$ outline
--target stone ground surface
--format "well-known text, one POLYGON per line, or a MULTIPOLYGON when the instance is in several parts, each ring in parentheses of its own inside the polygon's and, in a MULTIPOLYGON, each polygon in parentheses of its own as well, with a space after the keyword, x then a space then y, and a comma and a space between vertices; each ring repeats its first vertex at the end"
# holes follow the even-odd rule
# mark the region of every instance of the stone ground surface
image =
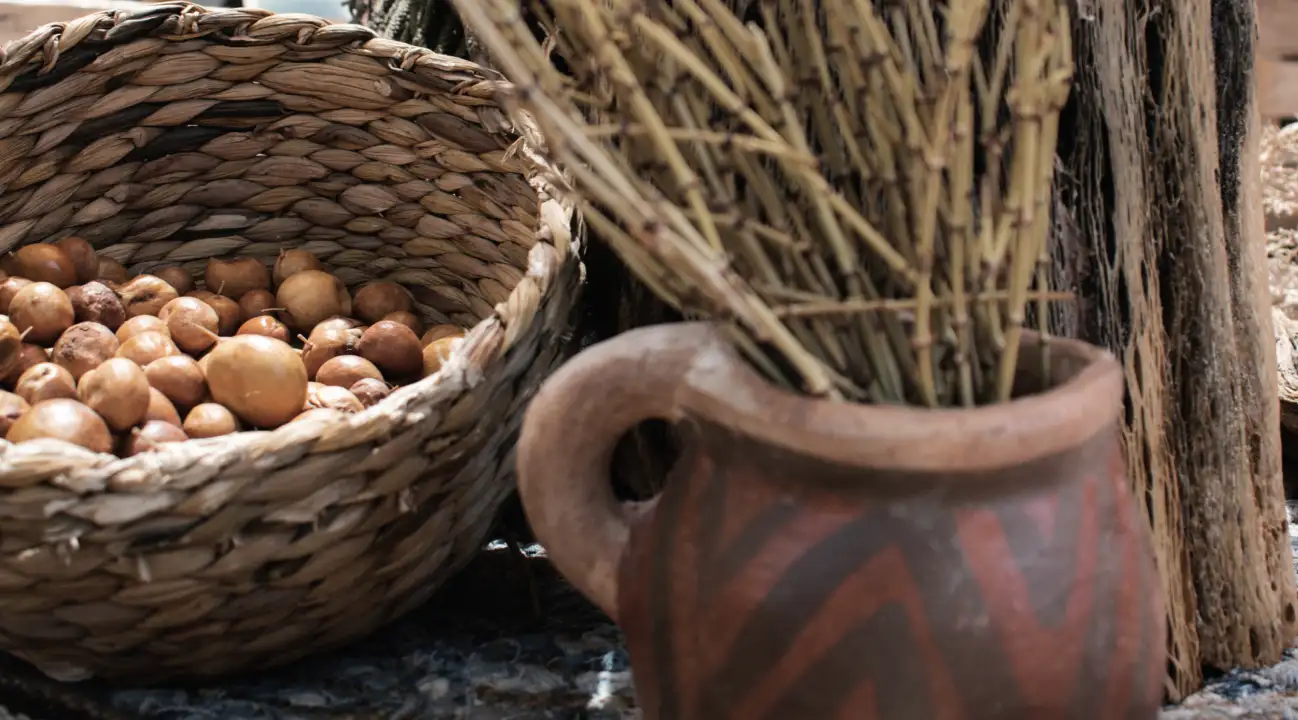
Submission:
MULTIPOLYGON (((1210 681, 1204 689, 1186 699, 1177 706, 1164 709, 1160 720, 1184 720, 1271 719, 1298 720, 1298 651, 1290 649, 1278 664, 1264 668, 1246 671, 1235 671, 1210 681)), ((1289 532, 1295 567, 1298 572, 1298 501, 1287 502, 1290 521, 1289 532)))
MULTIPOLYGON (((630 720, 637 718, 626 654, 618 630, 556 577, 542 556, 523 561, 509 551, 486 552, 440 595, 445 598, 354 647, 279 670, 202 686, 113 688, 94 682, 63 684, 46 679, 20 663, 0 658, 0 720, 550 720, 630 720)), ((1277 666, 1222 676, 1177 707, 1164 708, 1160 720, 1224 720, 1228 718, 1298 718, 1298 652, 1291 652, 1277 666)), ((1289 531, 1298 567, 1298 528, 1289 531)), ((1291 518, 1298 519, 1297 501, 1290 508, 1291 518)))
POLYGON ((277 670, 209 685, 185 687, 113 688, 94 682, 62 684, 46 679, 19 662, 0 658, 0 705, 0 720, 423 720, 427 719, 520 720, 572 719, 613 720, 635 717, 627 659, 618 630, 556 577, 544 557, 523 558, 504 550, 482 553, 431 605, 356 646, 277 670))

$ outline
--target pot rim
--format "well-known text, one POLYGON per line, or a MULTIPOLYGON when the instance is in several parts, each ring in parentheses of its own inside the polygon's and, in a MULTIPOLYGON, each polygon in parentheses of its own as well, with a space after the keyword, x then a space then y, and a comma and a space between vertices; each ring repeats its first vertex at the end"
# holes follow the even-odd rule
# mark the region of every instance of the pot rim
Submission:
MULTIPOLYGON (((1050 337, 1047 346, 1053 358, 1073 368, 1054 377, 1050 388, 1001 403, 968 409, 870 405, 812 398, 787 391, 768 382, 740 357, 721 330, 714 327, 709 339, 700 349, 676 394, 680 414, 711 422, 767 445, 840 465, 918 473, 966 474, 990 472, 1015 467, 1070 451, 1105 431, 1114 429, 1122 409, 1125 389, 1121 366, 1109 351, 1079 340, 1050 337)), ((1021 341, 1020 367, 1039 355, 1039 334, 1025 329, 1021 341)))

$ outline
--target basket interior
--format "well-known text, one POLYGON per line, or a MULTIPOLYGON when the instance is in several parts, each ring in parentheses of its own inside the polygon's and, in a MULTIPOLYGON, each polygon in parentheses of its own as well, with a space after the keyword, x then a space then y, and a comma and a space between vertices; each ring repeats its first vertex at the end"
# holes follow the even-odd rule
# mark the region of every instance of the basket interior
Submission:
MULTIPOLYGON (((282 249, 303 248, 315 254, 352 288, 377 278, 398 282, 410 289, 424 321, 472 325, 490 315, 495 304, 505 301, 526 270, 528 249, 536 242, 538 194, 528 183, 521 160, 507 157, 511 136, 484 133, 476 110, 444 97, 420 97, 383 110, 348 108, 308 95, 269 91, 264 78, 256 84, 233 83, 266 99, 137 102, 86 123, 66 122, 78 107, 94 112, 107 98, 67 97, 36 116, 0 118, 0 251, 78 234, 137 274, 180 264, 200 279, 207 258, 255 257, 271 265, 282 249), (183 106, 186 123, 165 117, 183 106), (56 141, 70 123, 83 126, 56 141)), ((373 58, 345 54, 290 64, 303 73, 344 63, 352 76, 381 72, 386 63, 373 58)), ((57 72, 38 78, 34 69, 16 79, 0 99, 26 106, 14 87, 62 96, 57 72)), ((158 48, 159 61, 205 56, 218 45, 184 51, 190 42, 158 48)))
MULTIPOLYGON (((396 281, 410 291, 416 312, 426 324, 453 323, 469 329, 494 316, 529 270, 529 252, 538 242, 541 200, 505 115, 492 102, 500 81, 467 60, 422 53, 420 73, 402 68, 399 59, 410 49, 374 40, 366 29, 292 15, 297 32, 272 32, 283 19, 254 11, 195 11, 197 20, 216 26, 201 37, 168 36, 166 25, 132 37, 99 13, 78 45, 47 53, 49 37, 9 44, 9 65, 15 67, 0 98, 0 251, 77 234, 137 275, 177 264, 189 271, 200 288, 207 259, 252 257, 271 265, 284 248, 308 249, 353 290, 372 280, 396 281), (24 51, 30 56, 27 63, 13 62, 24 51)), ((350 420, 364 422, 381 404, 350 420)))

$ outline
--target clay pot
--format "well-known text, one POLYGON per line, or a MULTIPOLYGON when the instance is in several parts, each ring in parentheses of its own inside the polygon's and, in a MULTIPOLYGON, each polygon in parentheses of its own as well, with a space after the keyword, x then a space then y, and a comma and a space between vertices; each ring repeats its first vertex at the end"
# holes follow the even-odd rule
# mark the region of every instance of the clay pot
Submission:
POLYGON ((552 375, 529 405, 518 446, 519 491, 532 527, 560 572, 623 627, 646 720, 830 718, 1039 719, 1070 717, 1136 720, 1158 716, 1165 666, 1165 617, 1147 527, 1129 493, 1119 436, 1124 377, 1112 355, 1082 342, 1049 342, 1051 377, 1043 383, 1038 337, 1023 341, 1019 400, 975 409, 929 410, 815 400, 782 391, 755 374, 709 324, 678 324, 636 330, 588 349, 552 375), (607 468, 616 440, 649 417, 675 422, 685 447, 661 495, 644 504, 622 504, 612 494, 607 468))

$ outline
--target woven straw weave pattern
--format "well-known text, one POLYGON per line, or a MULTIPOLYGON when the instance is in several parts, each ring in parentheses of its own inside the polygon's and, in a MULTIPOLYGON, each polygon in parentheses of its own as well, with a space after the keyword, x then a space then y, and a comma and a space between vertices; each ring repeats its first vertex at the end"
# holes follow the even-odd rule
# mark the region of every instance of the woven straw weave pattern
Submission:
POLYGON ((102 12, 44 27, 0 50, 0 251, 76 233, 138 273, 177 262, 196 272, 212 256, 254 256, 270 263, 283 247, 306 247, 352 286, 373 279, 396 280, 411 289, 424 319, 474 327, 446 370, 355 416, 173 445, 125 460, 52 441, 0 446, 0 646, 55 674, 159 677, 214 674, 275 664, 347 642, 417 605, 479 549, 513 483, 513 449, 521 408, 545 375, 565 358, 581 270, 569 210, 546 194, 539 161, 496 103, 506 85, 497 75, 466 61, 378 38, 368 28, 249 9, 211 10, 187 4, 161 4, 140 12, 102 12))

